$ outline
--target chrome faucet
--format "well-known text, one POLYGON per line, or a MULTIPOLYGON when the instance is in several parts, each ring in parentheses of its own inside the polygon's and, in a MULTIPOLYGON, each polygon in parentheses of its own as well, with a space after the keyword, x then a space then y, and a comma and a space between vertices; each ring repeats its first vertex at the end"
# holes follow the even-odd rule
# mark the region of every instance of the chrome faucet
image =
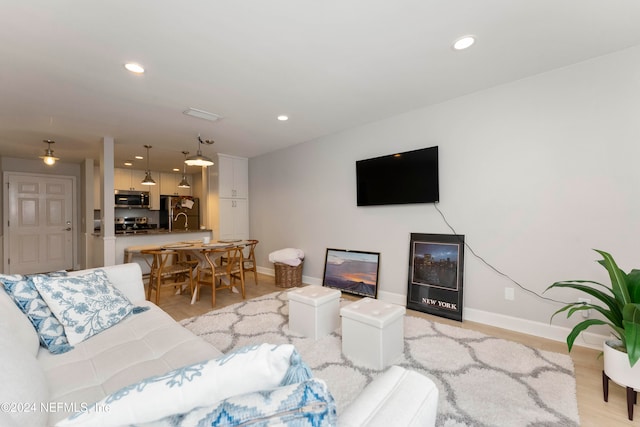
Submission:
POLYGON ((176 214, 174 218, 174 223, 178 218, 179 216, 184 215, 185 219, 185 230, 188 230, 188 218, 186 214, 187 213, 181 212, 177 214, 176 214))

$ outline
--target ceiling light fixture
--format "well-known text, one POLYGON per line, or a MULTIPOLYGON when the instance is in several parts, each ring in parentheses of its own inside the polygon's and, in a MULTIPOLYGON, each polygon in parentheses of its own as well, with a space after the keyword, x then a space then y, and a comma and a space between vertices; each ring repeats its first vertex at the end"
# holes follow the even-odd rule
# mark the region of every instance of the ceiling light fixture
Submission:
POLYGON ((141 160, 145 157, 137 155, 136 157, 135 155, 135 159, 140 160, 141 160))
POLYGON ((212 140, 202 140, 199 134, 197 140, 199 141, 198 148, 196 156, 190 156, 185 158, 185 164, 192 166, 210 166, 214 165, 213 160, 203 155, 200 148, 200 145, 205 143, 210 145, 215 142, 212 140))
POLYGON ((191 187, 188 181, 186 175, 187 155, 190 152, 186 151, 182 151, 183 154, 185 158, 185 162, 183 165, 183 172, 182 179, 178 185, 179 188, 189 188, 191 187))
POLYGON ((125 161, 124 164, 126 166, 131 166, 134 164, 130 161, 125 161))
POLYGON ((191 107, 184 111, 183 110, 183 114, 202 119, 210 121, 216 121, 223 117, 222 116, 202 110, 196 109, 191 107))
POLYGON ((48 148, 47 148, 44 156, 39 156, 39 158, 43 159, 43 160, 45 164, 50 166, 54 165, 57 160, 59 160, 59 158, 55 157, 53 153, 53 150, 51 150, 51 144, 55 144, 55 141, 51 140, 44 140, 42 141, 48 144, 48 148))
POLYGON ((149 164, 149 149, 153 147, 149 145, 144 145, 144 146, 147 150, 147 168, 145 172, 145 176, 142 182, 140 183, 143 185, 156 185, 156 183, 151 176, 151 174, 149 164))
POLYGON ((133 73, 138 74, 142 74, 146 71, 144 69, 141 65, 134 63, 126 63, 124 66, 127 70, 133 73))
POLYGON ((452 46, 454 50, 463 50, 468 48, 472 46, 475 42, 475 37, 471 35, 467 35, 459 38, 454 42, 452 46))
POLYGON ((286 115, 279 115, 277 118, 277 120, 282 121, 286 121, 290 118, 286 115))

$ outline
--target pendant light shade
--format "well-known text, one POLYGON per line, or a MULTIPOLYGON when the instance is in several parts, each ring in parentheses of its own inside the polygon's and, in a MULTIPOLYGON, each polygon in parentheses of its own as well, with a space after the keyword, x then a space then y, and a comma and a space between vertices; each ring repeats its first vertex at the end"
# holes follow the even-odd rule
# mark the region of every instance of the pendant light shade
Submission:
POLYGON ((45 152, 45 156, 39 156, 39 158, 43 159, 43 160, 45 164, 50 166, 54 165, 57 160, 59 160, 59 158, 55 157, 51 148, 51 144, 55 144, 55 141, 49 140, 43 140, 43 142, 47 143, 48 147, 45 152))
POLYGON ((156 185, 156 183, 151 176, 151 174, 149 166, 149 149, 153 147, 149 145, 144 145, 144 146, 147 150, 147 168, 145 172, 145 177, 141 183, 143 185, 156 185))
POLYGON ((186 174, 186 167, 187 163, 186 163, 188 151, 182 151, 182 152, 185 157, 185 162, 183 165, 183 173, 182 178, 179 184, 178 185, 179 188, 189 188, 191 187, 187 179, 186 174))
POLYGON ((210 166, 214 165, 213 160, 203 155, 200 148, 200 145, 205 143, 213 145, 214 141, 210 140, 203 141, 199 134, 198 139, 199 143, 198 145, 197 156, 190 156, 185 158, 185 163, 190 166, 210 166))

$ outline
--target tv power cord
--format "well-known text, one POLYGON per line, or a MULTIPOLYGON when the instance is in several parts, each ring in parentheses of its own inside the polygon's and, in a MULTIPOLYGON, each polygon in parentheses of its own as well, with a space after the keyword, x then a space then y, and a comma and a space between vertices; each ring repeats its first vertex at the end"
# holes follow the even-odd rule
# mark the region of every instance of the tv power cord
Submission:
MULTIPOLYGON (((472 254, 472 255, 497 274, 503 277, 524 291, 529 293, 541 299, 564 305, 572 304, 571 303, 560 301, 552 298, 546 297, 524 286, 507 274, 495 267, 475 252, 473 248, 465 241, 464 245, 472 254)), ((432 203, 436 210, 441 216, 444 222, 454 235, 458 235, 458 234, 452 225, 448 221, 443 212, 438 208, 437 203, 432 203)), ((582 304, 587 305, 584 301, 582 304)))

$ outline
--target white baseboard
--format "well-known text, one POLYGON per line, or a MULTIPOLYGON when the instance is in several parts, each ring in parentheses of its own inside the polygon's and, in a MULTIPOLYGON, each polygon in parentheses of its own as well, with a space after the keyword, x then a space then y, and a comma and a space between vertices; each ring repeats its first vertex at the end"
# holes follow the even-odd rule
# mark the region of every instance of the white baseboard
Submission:
MULTIPOLYGON (((496 327, 516 332, 535 336, 561 342, 566 342, 566 338, 571 329, 568 328, 504 315, 471 308, 465 308, 464 311, 463 319, 496 327)), ((604 342, 611 337, 608 336, 584 332, 580 336, 573 345, 601 350, 604 342)), ((399 305, 406 306, 406 295, 382 291, 378 291, 378 299, 399 305)), ((303 283, 313 285, 322 285, 322 279, 309 276, 303 276, 303 283)), ((258 267, 258 272, 266 275, 275 276, 274 270, 262 267, 258 267)))
MULTIPOLYGON (((470 308, 464 310, 464 320, 467 320, 501 328, 504 329, 566 343, 566 338, 570 331, 570 328, 557 326, 546 323, 538 322, 470 308)), ((605 340, 610 338, 608 336, 584 332, 580 336, 573 345, 601 350, 605 340)))

